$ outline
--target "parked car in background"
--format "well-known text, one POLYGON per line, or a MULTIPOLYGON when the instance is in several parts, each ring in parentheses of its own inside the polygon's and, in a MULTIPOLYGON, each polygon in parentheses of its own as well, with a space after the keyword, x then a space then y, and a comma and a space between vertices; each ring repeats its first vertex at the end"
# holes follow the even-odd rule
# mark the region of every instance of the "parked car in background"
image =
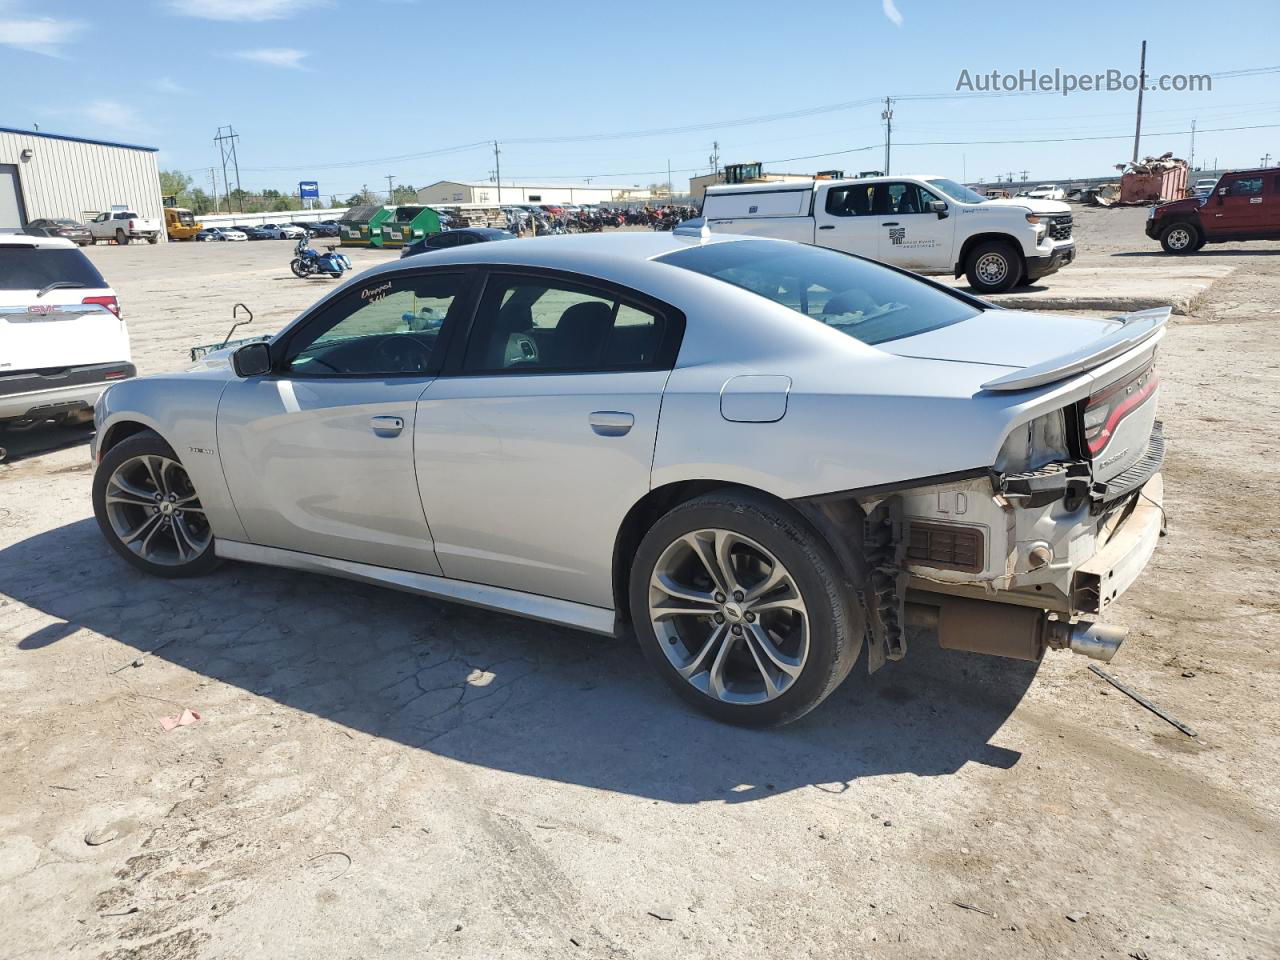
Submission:
POLYGON ((0 232, 0 424, 25 426, 47 421, 71 423, 87 422, 96 399, 106 385, 134 376, 127 326, 121 316, 116 293, 77 246, 66 238, 0 232))
POLYGON ((244 232, 237 228, 231 227, 208 227, 195 236, 195 240, 203 242, 223 242, 227 241, 238 242, 245 241, 249 238, 244 232))
POLYGON ((1041 184, 1026 193, 1027 198, 1060 201, 1066 201, 1066 190, 1055 184, 1041 184))
POLYGON ((92 509, 109 545, 134 568, 165 577, 199 575, 226 558, 328 573, 602 633, 634 632, 649 662, 682 698, 724 721, 763 726, 796 720, 826 698, 851 671, 865 642, 870 670, 907 655, 908 628, 934 634, 944 647, 1035 661, 1052 647, 1110 660, 1125 631, 1096 621, 1141 574, 1162 533, 1162 450, 1154 362, 1169 308, 1100 319, 1013 311, 874 262, 805 243, 676 232, 635 232, 473 244, 375 266, 326 296, 273 338, 211 353, 195 370, 132 380, 109 389, 97 407, 92 509))
POLYGON ((508 231, 496 228, 468 227, 443 231, 420 238, 402 249, 401 259, 421 253, 478 243, 512 239, 516 239, 515 235, 508 231))
POLYGON ((305 232, 302 228, 289 223, 267 223, 260 225, 262 229, 268 231, 273 238, 278 239, 290 239, 295 240, 303 236, 305 232))
POLYGON ((1211 243, 1280 239, 1280 166, 1227 172, 1217 180, 1212 193, 1206 196, 1180 199, 1154 206, 1150 209, 1145 231, 1149 238, 1158 240, 1166 253, 1181 254, 1194 252, 1211 243))
POLYGON ((950 179, 929 175, 907 176, 715 186, 707 189, 702 213, 712 233, 733 233, 801 241, 865 256, 922 274, 966 276, 971 287, 981 293, 997 293, 1046 277, 1074 260, 1073 215, 1064 202, 1035 199, 989 199, 950 179))
POLYGON ((231 227, 221 227, 217 228, 224 241, 237 242, 242 242, 248 240, 248 235, 238 228, 233 226, 231 227))
POLYGON ((92 245, 95 241, 92 232, 83 224, 71 219, 53 219, 41 218, 28 222, 27 227, 43 230, 47 235, 58 236, 68 239, 80 246, 92 245))
POLYGON ((1210 195, 1213 191, 1219 179, 1211 176, 1207 178, 1200 178, 1196 180, 1192 188, 1192 197, 1204 197, 1210 195))
POLYGON ((137 213, 126 210, 115 210, 100 214, 91 221, 88 226, 95 240, 113 240, 120 245, 126 245, 133 240, 142 239, 152 244, 157 243, 161 232, 160 222, 156 219, 140 217, 137 213))
POLYGON ((274 238, 274 233, 256 225, 235 225, 231 228, 244 234, 248 240, 265 240, 274 238))
POLYGON ((313 236, 320 237, 335 237, 339 236, 339 231, 337 226, 321 222, 312 222, 295 221, 291 224, 304 230, 313 236))
POLYGON ((215 242, 224 240, 218 228, 210 227, 206 227, 197 233, 193 239, 199 242, 215 242))

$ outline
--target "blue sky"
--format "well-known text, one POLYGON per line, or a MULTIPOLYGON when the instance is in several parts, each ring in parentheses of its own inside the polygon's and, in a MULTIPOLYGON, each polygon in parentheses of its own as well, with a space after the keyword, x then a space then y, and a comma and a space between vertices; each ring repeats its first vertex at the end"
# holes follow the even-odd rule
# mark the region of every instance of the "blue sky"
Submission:
MULTIPOLYGON (((501 141, 503 179, 639 184, 665 180, 669 161, 677 187, 706 167, 715 140, 723 162, 763 160, 774 171, 877 170, 884 160, 880 97, 895 95, 893 169, 989 180, 1026 169, 1030 180, 1104 174, 1131 154, 1135 96, 1132 92, 953 97, 960 75, 1056 68, 1079 74, 1136 70, 1140 40, 1149 40, 1148 73, 1221 73, 1280 65, 1275 47, 1280 3, 1078 3, 1063 6, 991 6, 920 0, 865 0, 791 8, 776 1, 586 3, 563 0, 475 3, 405 0, 0 0, 0 64, 9 79, 0 124, 157 145, 163 167, 183 169, 203 183, 218 158, 211 139, 220 123, 236 125, 243 187, 291 189, 299 179, 317 179, 324 196, 386 186, 385 174, 418 186, 439 179, 487 179, 494 165, 489 140, 501 141), (1119 139, 983 144, 1111 136, 1119 139)), ((1246 166, 1280 154, 1280 72, 1214 77, 1211 91, 1146 95, 1143 152, 1188 154, 1190 122, 1197 120, 1196 163, 1246 166)))

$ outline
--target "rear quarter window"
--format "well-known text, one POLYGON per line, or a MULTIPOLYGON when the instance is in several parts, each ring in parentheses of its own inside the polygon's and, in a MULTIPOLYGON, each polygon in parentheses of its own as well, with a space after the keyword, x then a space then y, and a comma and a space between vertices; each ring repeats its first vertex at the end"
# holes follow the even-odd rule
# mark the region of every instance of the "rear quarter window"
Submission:
POLYGON ((86 288, 104 288, 108 285, 92 263, 77 249, 28 247, 0 245, 0 290, 39 290, 54 282, 65 281, 79 284, 86 288))

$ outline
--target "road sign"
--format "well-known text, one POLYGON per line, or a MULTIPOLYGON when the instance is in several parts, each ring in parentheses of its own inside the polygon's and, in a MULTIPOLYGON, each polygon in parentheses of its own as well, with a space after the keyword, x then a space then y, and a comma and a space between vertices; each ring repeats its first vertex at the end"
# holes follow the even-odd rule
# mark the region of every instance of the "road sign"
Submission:
POLYGON ((299 193, 300 199, 319 199, 320 195, 317 181, 301 181, 299 184, 299 193))

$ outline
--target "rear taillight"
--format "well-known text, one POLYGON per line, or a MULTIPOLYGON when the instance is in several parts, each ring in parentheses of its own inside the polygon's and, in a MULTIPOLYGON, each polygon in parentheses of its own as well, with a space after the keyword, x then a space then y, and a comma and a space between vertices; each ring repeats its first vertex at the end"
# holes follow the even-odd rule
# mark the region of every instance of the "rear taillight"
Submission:
POLYGON ((1083 414, 1084 437, 1091 456, 1096 455, 1105 448, 1121 422, 1151 396, 1160 381, 1154 367, 1147 367, 1132 376, 1112 384, 1090 397, 1083 414))
POLYGON ((128 229, 132 232, 135 228, 135 222, 132 220, 128 220, 128 229))
POLYGON ((82 304, 95 304, 105 307, 118 317, 121 316, 117 298, 114 296, 102 296, 98 297, 87 297, 82 300, 82 304))

